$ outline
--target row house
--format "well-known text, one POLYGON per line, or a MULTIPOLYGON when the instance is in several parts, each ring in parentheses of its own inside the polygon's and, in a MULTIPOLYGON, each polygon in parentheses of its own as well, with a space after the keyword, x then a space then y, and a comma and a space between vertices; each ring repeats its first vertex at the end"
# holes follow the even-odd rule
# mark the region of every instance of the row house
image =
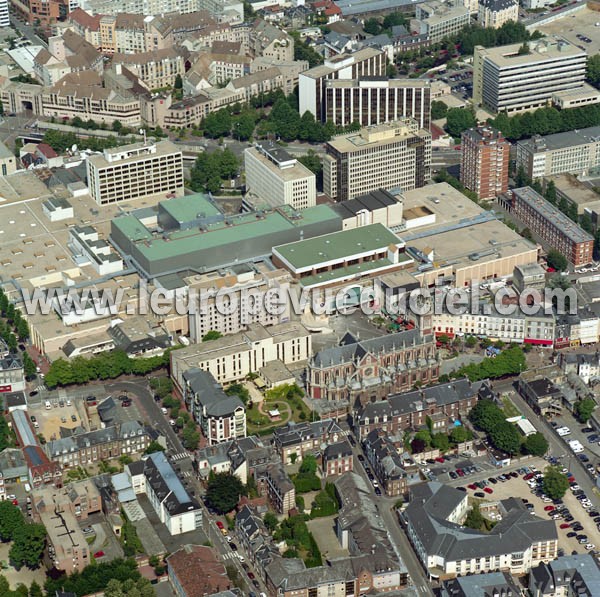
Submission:
POLYGON ((120 424, 55 440, 50 441, 45 445, 46 453, 51 460, 58 463, 64 468, 83 466, 93 462, 110 460, 125 455, 142 454, 150 442, 150 438, 146 429, 138 421, 129 421, 120 424))
POLYGON ((256 472, 257 483, 262 494, 266 494, 272 506, 278 513, 287 515, 289 511, 295 508, 295 487, 281 463, 274 463, 260 469, 256 472))
POLYGON ((337 443, 343 439, 344 435, 342 430, 336 422, 330 419, 326 419, 310 423, 308 422, 294 424, 289 423, 285 426, 276 428, 273 432, 272 444, 284 465, 302 461, 305 454, 315 454, 320 451, 322 445, 337 443))
POLYGON ((308 395, 312 398, 330 401, 349 401, 351 405, 358 403, 362 404, 383 399, 390 394, 407 390, 413 387, 416 383, 429 384, 436 381, 439 375, 439 362, 436 356, 436 348, 433 336, 423 336, 417 328, 362 341, 349 332, 342 338, 340 345, 321 350, 309 362, 306 375, 308 395))
POLYGON ((407 474, 404 463, 393 442, 385 432, 379 429, 374 429, 364 438, 363 445, 365 454, 383 490, 388 497, 402 496, 407 493, 407 474))
POLYGON ((457 421, 466 416, 479 399, 480 393, 489 390, 486 382, 471 383, 468 379, 464 378, 447 383, 389 396, 386 400, 360 405, 352 412, 352 423, 359 438, 363 440, 371 431, 381 429, 389 435, 397 435, 407 430, 415 430, 425 426, 429 418, 435 431, 443 432, 457 421))
POLYGON ((353 464, 354 460, 352 446, 345 438, 344 440, 329 445, 323 450, 322 457, 322 470, 325 477, 338 476, 353 470, 353 464))

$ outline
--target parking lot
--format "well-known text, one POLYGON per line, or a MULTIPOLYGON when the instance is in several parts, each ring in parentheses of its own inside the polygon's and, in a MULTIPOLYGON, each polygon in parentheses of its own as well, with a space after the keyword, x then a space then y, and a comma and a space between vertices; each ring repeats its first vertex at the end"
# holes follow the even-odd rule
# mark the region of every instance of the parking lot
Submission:
POLYGON ((29 414, 35 427, 37 422, 36 431, 42 434, 47 441, 58 439, 61 437, 60 428, 73 429, 81 425, 85 426, 87 422, 85 411, 82 406, 78 401, 58 399, 56 400, 48 401, 49 409, 46 405, 46 402, 36 405, 30 405, 29 410, 29 414))
MULTIPOLYGON (((587 509, 583 507, 575 494, 581 491, 576 484, 568 490, 562 499, 554 502, 549 498, 544 496, 541 487, 541 476, 537 483, 535 478, 529 479, 533 468, 527 467, 521 467, 518 472, 514 470, 512 475, 501 474, 509 477, 504 481, 497 480, 501 471, 494 477, 496 482, 492 483, 490 479, 478 483, 485 487, 466 487, 470 496, 482 499, 486 502, 494 502, 516 496, 521 497, 529 510, 540 518, 551 518, 555 520, 559 537, 559 547, 567 555, 573 552, 582 553, 589 551, 595 551, 600 545, 600 532, 594 519, 600 520, 600 514, 591 517, 587 512, 594 512, 593 506, 587 509), (576 536, 586 536, 585 540, 579 540, 576 536), (595 546, 586 551, 586 544, 595 546)), ((541 475, 544 467, 534 468, 541 475)))
POLYGON ((587 51, 590 56, 600 52, 600 27, 596 27, 595 24, 600 21, 600 17, 598 13, 587 8, 584 8, 573 14, 544 25, 539 26, 538 29, 545 34, 558 34, 574 44, 583 48, 587 51), (582 37, 589 39, 591 42, 586 42, 582 37))

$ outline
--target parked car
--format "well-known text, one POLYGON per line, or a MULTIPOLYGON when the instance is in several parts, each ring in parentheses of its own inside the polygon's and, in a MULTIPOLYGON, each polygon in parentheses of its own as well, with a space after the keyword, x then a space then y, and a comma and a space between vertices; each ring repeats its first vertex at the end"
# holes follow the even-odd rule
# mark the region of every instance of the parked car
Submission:
POLYGON ((493 493, 493 489, 489 487, 485 487, 484 490, 484 492, 488 494, 492 494, 493 493))
POLYGON ((101 550, 94 553, 94 559, 95 557, 97 559, 102 557, 106 554, 101 550))
POLYGON ((485 498, 485 494, 482 492, 476 492, 475 491, 474 496, 480 498, 485 498))
POLYGON ((561 529, 565 529, 570 528, 570 524, 568 523, 562 523, 559 528, 561 529))
POLYGON ((72 422, 76 422, 77 420, 77 419, 76 415, 72 414, 71 416, 71 420, 72 422))
POLYGON ((544 507, 544 511, 550 512, 554 510, 555 510, 554 506, 549 505, 544 507))

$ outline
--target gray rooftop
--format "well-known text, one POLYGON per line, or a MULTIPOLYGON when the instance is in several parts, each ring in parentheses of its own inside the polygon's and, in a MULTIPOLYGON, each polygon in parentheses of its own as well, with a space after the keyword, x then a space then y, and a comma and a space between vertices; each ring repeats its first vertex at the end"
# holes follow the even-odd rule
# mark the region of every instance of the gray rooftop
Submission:
POLYGON ((526 147, 531 151, 539 152, 546 151, 552 151, 562 149, 566 149, 574 146, 600 142, 600 125, 583 129, 569 131, 543 136, 535 136, 529 139, 517 142, 520 145, 526 147))

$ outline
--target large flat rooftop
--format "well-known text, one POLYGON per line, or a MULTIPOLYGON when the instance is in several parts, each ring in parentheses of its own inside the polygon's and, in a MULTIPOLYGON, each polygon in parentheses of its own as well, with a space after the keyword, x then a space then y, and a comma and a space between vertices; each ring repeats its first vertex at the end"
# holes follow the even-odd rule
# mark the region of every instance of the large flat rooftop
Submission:
POLYGON ((403 245, 403 241, 381 224, 372 224, 363 227, 341 231, 301 241, 290 243, 273 248, 273 254, 286 262, 295 269, 300 271, 324 263, 338 262, 355 258, 356 256, 369 254, 375 251, 386 248, 391 245, 398 246, 403 245))
POLYGON ((520 146, 524 146, 535 152, 551 151, 565 149, 576 146, 600 142, 600 125, 588 128, 563 132, 544 136, 538 136, 518 142, 520 146))

